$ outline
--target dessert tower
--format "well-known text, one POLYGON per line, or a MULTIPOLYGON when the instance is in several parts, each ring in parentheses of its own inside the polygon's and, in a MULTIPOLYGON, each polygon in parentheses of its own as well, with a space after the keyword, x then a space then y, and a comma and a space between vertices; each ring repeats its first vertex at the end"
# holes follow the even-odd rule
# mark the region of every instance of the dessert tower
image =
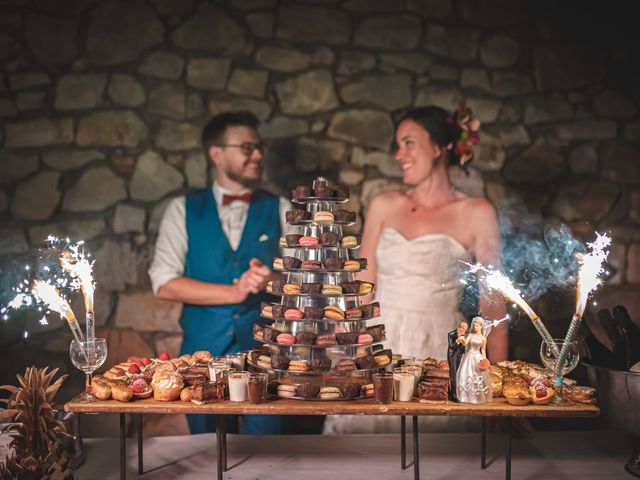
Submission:
POLYGON ((282 272, 282 278, 271 281, 266 290, 281 297, 280 301, 262 305, 261 314, 262 320, 254 326, 254 338, 264 344, 249 356, 250 365, 270 373, 270 392, 280 397, 309 400, 357 399, 372 395, 371 375, 391 364, 391 352, 384 349, 382 343, 385 339, 384 326, 375 324, 380 313, 378 303, 362 305, 361 298, 373 291, 373 284, 355 280, 355 274, 366 268, 366 259, 356 258, 355 253, 359 246, 354 236, 343 236, 342 228, 355 222, 356 214, 339 207, 348 200, 349 192, 345 187, 331 188, 323 177, 318 177, 311 187, 299 185, 293 192, 293 202, 301 207, 287 213, 287 222, 296 226, 297 233, 288 234, 281 239, 282 255, 274 260, 274 272, 282 272))

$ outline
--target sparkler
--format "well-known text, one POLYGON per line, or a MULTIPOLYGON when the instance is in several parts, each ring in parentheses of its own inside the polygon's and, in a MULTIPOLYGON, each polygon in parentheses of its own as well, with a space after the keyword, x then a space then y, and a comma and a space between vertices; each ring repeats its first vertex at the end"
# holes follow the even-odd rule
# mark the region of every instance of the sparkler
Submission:
POLYGON ((47 306, 52 311, 57 313, 66 320, 77 342, 81 344, 84 340, 84 336, 76 318, 69 304, 60 294, 57 288, 42 280, 38 279, 33 282, 31 291, 36 298, 47 306))

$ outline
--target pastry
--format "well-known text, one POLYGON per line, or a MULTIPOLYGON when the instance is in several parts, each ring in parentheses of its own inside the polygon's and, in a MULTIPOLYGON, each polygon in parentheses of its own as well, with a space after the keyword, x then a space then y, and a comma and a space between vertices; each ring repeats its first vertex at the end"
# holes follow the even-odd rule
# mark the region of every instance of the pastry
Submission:
POLYGON ((284 269, 283 257, 274 257, 273 265, 273 269, 276 270, 280 270, 284 269))
POLYGON ((348 187, 344 186, 340 185, 342 186, 336 186, 334 190, 334 196, 337 198, 344 199, 348 199, 349 197, 349 191, 348 187))
POLYGON ((297 209, 297 208, 286 212, 285 216, 286 218, 286 222, 290 224, 295 224, 311 219, 311 213, 303 209, 297 209))
POLYGON ((323 284, 322 289, 322 294, 325 295, 338 295, 342 294, 342 289, 340 285, 330 284, 323 284))
POLYGON ((289 363, 288 370, 291 371, 304 372, 309 370, 310 368, 307 362, 306 361, 298 360, 291 360, 289 363))
POLYGON ((322 262, 324 269, 329 270, 338 270, 342 268, 343 263, 342 259, 341 259, 337 257, 328 257, 330 258, 325 258, 322 262))
POLYGON ((317 397, 320 390, 320 386, 309 383, 305 383, 297 385, 296 393, 298 397, 307 398, 313 398, 317 397))
POLYGON ((279 354, 274 354, 271 358, 271 364, 273 368, 280 370, 287 370, 289 365, 289 360, 286 356, 279 354))
POLYGON ((377 366, 373 356, 371 355, 366 355, 364 356, 358 357, 355 359, 355 363, 358 369, 362 370, 367 369, 373 368, 377 366))
POLYGON ((348 319, 357 319, 362 317, 362 311, 360 307, 356 307, 345 311, 345 318, 348 319))
POLYGON ((344 332, 342 333, 336 333, 335 335, 338 345, 351 345, 356 344, 359 334, 358 332, 344 332))
POLYGON ((290 247, 294 247, 299 245, 299 242, 302 237, 302 235, 298 234, 288 234, 286 235, 285 236, 286 242, 286 246, 290 247))
POLYGON ((448 395, 449 385, 448 383, 421 381, 418 385, 417 391, 419 400, 422 402, 448 402, 448 395))
POLYGON ((288 283, 283 286, 283 288, 282 292, 285 294, 289 295, 293 295, 300 294, 301 292, 301 286, 298 284, 292 283, 288 283))
POLYGON ((185 371, 181 373, 182 378, 185 386, 194 386, 199 384, 209 382, 209 377, 201 373, 185 371))
POLYGON ((341 245, 346 248, 353 248, 357 246, 357 239, 355 236, 349 235, 348 236, 344 236, 341 241, 341 245))
POLYGON ((336 387, 332 387, 328 386, 329 387, 323 387, 320 389, 319 396, 320 398, 329 400, 333 399, 337 399, 341 398, 341 394, 340 390, 336 387))
POLYGON ((346 260, 343 265, 343 269, 347 271, 355 271, 360 269, 360 262, 357 260, 346 260))
POLYGON ((329 346, 330 345, 335 345, 337 342, 335 335, 331 334, 326 334, 328 335, 321 335, 317 337, 316 342, 317 345, 329 346))
POLYGON ((284 315, 288 307, 284 305, 278 304, 273 304, 272 307, 273 318, 275 319, 284 318, 284 315))
POLYGON ((367 327, 367 333, 368 333, 373 337, 373 341, 377 342, 382 341, 385 337, 385 325, 383 324, 377 324, 379 325, 375 325, 367 327))
POLYGON ((334 219, 334 215, 332 212, 324 211, 319 211, 314 214, 314 215, 313 219, 316 224, 321 225, 329 225, 333 223, 334 219))
POLYGON ((333 189, 325 185, 321 185, 314 188, 314 196, 318 198, 323 198, 327 199, 333 197, 333 189))
POLYGON ((319 359, 314 359, 310 360, 310 366, 311 370, 316 371, 320 371, 324 372, 330 370, 332 364, 331 359, 326 358, 323 358, 319 359))
POLYGON ((320 233, 319 238, 320 244, 323 246, 333 246, 337 245, 338 239, 338 235, 336 232, 329 231, 320 233))
POLYGON ((265 304, 261 309, 261 315, 264 317, 269 318, 273 318, 273 306, 268 304, 265 304))
POLYGON ((335 368, 336 371, 341 372, 351 371, 356 369, 356 366, 353 360, 347 359, 341 359, 336 363, 335 368))
POLYGON ((358 334, 356 343, 358 344, 365 345, 373 343, 373 336, 367 333, 358 334))
POLYGON ((304 236, 299 239, 299 245, 305 247, 318 247, 319 245, 319 241, 317 237, 311 236, 304 236))
POLYGON ((189 402, 192 400, 195 387, 193 386, 191 387, 187 387, 183 389, 180 393, 180 400, 184 402, 189 402))
POLYGON ((282 247, 286 247, 288 246, 287 243, 285 236, 281 236, 279 240, 279 246, 282 247))
POLYGON ((311 345, 315 344, 315 343, 317 336, 315 333, 306 331, 302 331, 297 333, 296 336, 297 343, 301 345, 311 345))
POLYGON ((590 387, 584 386, 567 386, 562 387, 562 394, 565 399, 579 403, 594 404, 596 403, 595 393, 596 393, 595 389, 590 387))
POLYGON ((301 260, 292 256, 285 256, 282 258, 283 268, 286 269, 299 269, 301 265, 301 260))
POLYGON ((348 210, 340 209, 342 210, 336 210, 333 212, 335 219, 336 222, 346 223, 350 223, 355 221, 356 219, 356 213, 348 210))
POLYGON ((179 399, 180 393, 184 386, 182 376, 176 373, 167 373, 161 372, 160 374, 156 373, 153 378, 152 384, 154 399, 158 401, 173 401, 179 399))
MULTIPOLYGON (((131 400, 133 396, 133 392, 129 386, 120 384, 111 384, 111 397, 116 400, 123 402, 127 402, 131 400)), ((179 396, 179 392, 178 390, 177 396, 179 396)))
POLYGON ((370 294, 373 290, 373 284, 369 282, 365 282, 363 281, 359 283, 358 292, 360 294, 370 294))
POLYGON ((261 367, 262 368, 271 368, 271 357, 268 355, 260 355, 257 362, 257 366, 261 367))
POLYGON ((310 270, 314 270, 321 269, 322 265, 320 261, 318 260, 303 260, 301 264, 301 269, 310 270))
POLYGON ((300 310, 293 308, 288 308, 284 313, 284 318, 290 320, 299 320, 304 319, 304 313, 300 310))
POLYGON ((340 390, 342 397, 350 399, 359 397, 361 394, 361 384, 357 383, 348 383, 340 385, 340 390))
POLYGON ((373 303, 365 305, 363 305, 360 307, 363 313, 363 317, 368 318, 372 318, 380 316, 380 309, 379 302, 373 302, 373 303))
POLYGON ((290 398, 296 396, 296 392, 297 388, 295 385, 284 384, 280 384, 277 388, 277 396, 281 398, 290 398))
POLYGON ((326 306, 323 313, 324 317, 331 320, 342 320, 345 318, 345 314, 343 310, 342 311, 339 307, 333 306, 326 306))
POLYGON ((264 326, 263 329, 263 340, 268 343, 277 343, 277 338, 280 333, 279 331, 269 326, 264 326))
POLYGON ((110 380, 126 380, 127 378, 126 371, 121 368, 117 367, 113 367, 104 373, 104 377, 110 380))
POLYGON ((309 186, 305 185, 298 185, 292 192, 292 197, 295 199, 303 199, 307 198, 311 196, 311 189, 309 186))
POLYGON ((373 383, 369 383, 362 386, 361 395, 368 398, 372 398, 374 395, 374 385, 373 383))
POLYGON ((306 319, 319 319, 323 318, 324 311, 324 307, 314 307, 306 306, 308 307, 304 307, 304 314, 306 319))
POLYGON ((322 290, 322 284, 320 283, 303 283, 301 287, 301 293, 308 294, 321 294, 322 290))
POLYGON ((111 386, 109 382, 105 379, 101 379, 94 377, 92 381, 91 387, 91 392, 94 396, 100 400, 108 400, 111 396, 111 386))
POLYGON ((341 286, 344 293, 349 294, 354 294, 358 293, 359 286, 359 282, 341 282, 340 285, 341 286))
POLYGON ((282 333, 277 336, 276 340, 278 344, 291 345, 292 345, 296 343, 296 336, 293 335, 289 333, 282 333))
POLYGON ((196 351, 192 356, 193 363, 203 363, 207 364, 213 359, 213 355, 208 351, 196 351))
POLYGON ((210 402, 224 399, 225 385, 220 382, 209 382, 195 386, 191 401, 196 404, 201 405, 210 402))

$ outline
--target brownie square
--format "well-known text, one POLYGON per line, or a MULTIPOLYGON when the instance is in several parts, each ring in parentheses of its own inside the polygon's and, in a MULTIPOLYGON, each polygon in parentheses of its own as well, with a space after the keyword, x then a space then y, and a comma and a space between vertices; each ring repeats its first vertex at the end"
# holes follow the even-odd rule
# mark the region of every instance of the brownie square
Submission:
POLYGON ((278 304, 274 304, 272 308, 273 316, 274 320, 275 319, 284 317, 284 313, 287 309, 288 307, 284 305, 278 304))
POLYGON ((311 196, 311 189, 309 186, 305 185, 299 185, 293 190, 292 194, 294 199, 296 199, 307 198, 311 196))
POLYGON ((344 282, 340 283, 340 287, 341 286, 344 293, 358 293, 359 286, 358 282, 344 282))
POLYGON ((288 247, 292 247, 297 246, 299 245, 299 241, 302 236, 303 235, 297 234, 288 234, 284 236, 288 247))
POLYGON ((271 356, 271 363, 273 368, 281 370, 285 370, 288 368, 289 364, 289 359, 285 356, 280 354, 276 354, 271 356))
POLYGON ((383 324, 379 324, 377 325, 371 326, 367 328, 367 333, 371 334, 375 343, 376 342, 383 340, 385 336, 385 325, 383 324))
POLYGON ((333 197, 333 189, 327 186, 319 186, 314 188, 314 196, 320 198, 329 198, 333 197))
POLYGON ((311 217, 311 213, 303 209, 295 209, 293 210, 287 211, 285 215, 287 223, 294 224, 298 223, 302 221, 309 220, 311 217))
POLYGON ((357 332, 346 332, 342 333, 335 333, 336 339, 339 345, 349 345, 356 344, 359 333, 357 332))
POLYGON ((330 258, 325 258, 323 261, 323 267, 328 270, 337 270, 341 269, 343 264, 343 260, 337 257, 328 257, 330 258))
POLYGON ((302 263, 300 259, 290 256, 284 256, 283 259, 283 265, 284 269, 299 269, 302 263))
POLYGON ((301 286, 301 293, 308 294, 321 294, 322 290, 322 284, 320 283, 303 283, 301 286))
POLYGON ((355 222, 356 218, 356 213, 348 210, 337 210, 333 212, 334 214, 334 218, 336 222, 345 222, 343 223, 355 222))
POLYGON ((342 396, 345 398, 358 398, 361 394, 361 384, 357 383, 349 383, 347 384, 343 384, 339 386, 342 396))
POLYGON ((330 370, 332 364, 331 359, 326 358, 323 358, 319 359, 312 359, 310 362, 310 366, 311 370, 316 371, 320 371, 325 372, 330 370))
POLYGON ((320 391, 320 386, 308 383, 304 383, 306 384, 301 384, 297 386, 296 392, 297 396, 304 398, 316 398, 320 391))
POLYGON ((338 235, 336 232, 329 231, 320 233, 319 237, 319 241, 322 246, 333 246, 337 245, 338 239, 338 235))
POLYGON ((312 345, 315 343, 317 336, 316 334, 312 332, 302 331, 303 332, 298 332, 296 336, 296 342, 297 344, 306 345, 312 345))
POLYGON ((323 307, 312 307, 306 306, 308 307, 304 307, 304 314, 306 319, 322 319, 324 312, 324 311, 323 307))
POLYGON ((367 356, 359 357, 355 359, 355 363, 356 365, 360 370, 373 368, 375 366, 375 362, 372 355, 368 355, 367 356))

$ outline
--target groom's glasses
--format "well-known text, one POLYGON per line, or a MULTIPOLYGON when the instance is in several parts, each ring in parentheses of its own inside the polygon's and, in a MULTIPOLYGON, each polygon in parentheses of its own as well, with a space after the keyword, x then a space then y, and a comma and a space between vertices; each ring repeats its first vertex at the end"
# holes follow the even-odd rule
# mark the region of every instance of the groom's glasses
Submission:
POLYGON ((268 145, 263 142, 256 143, 250 142, 244 142, 239 144, 217 144, 216 146, 227 148, 240 148, 243 154, 249 157, 253 154, 257 148, 264 156, 268 153, 268 145))

